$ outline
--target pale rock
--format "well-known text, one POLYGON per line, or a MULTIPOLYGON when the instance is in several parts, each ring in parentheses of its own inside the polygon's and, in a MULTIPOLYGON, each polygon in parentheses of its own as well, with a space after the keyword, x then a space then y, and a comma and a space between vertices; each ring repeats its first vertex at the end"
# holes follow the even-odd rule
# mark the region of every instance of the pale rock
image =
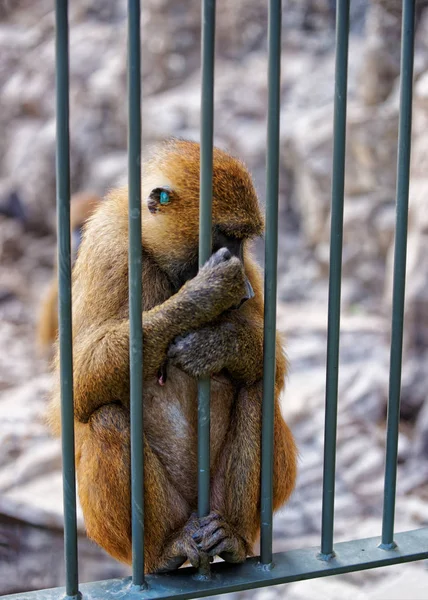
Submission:
POLYGON ((101 195, 105 195, 111 188, 120 187, 127 185, 127 152, 113 152, 96 158, 95 158, 92 164, 91 172, 87 188, 97 190, 101 195))
POLYGON ((401 472, 401 478, 399 481, 401 492, 403 494, 417 494, 424 490, 428 482, 428 462, 424 459, 422 460, 417 454, 413 453, 411 457, 405 464, 405 468, 401 472))
POLYGON ((427 178, 417 177, 413 177, 410 182, 409 197, 409 230, 412 232, 417 232, 428 235, 428 211, 426 210, 428 199, 428 170, 427 173, 427 178))
POLYGON ((398 463, 405 463, 410 457, 412 449, 412 441, 406 433, 400 430, 398 440, 398 463))
POLYGON ((306 487, 313 488, 319 488, 322 481, 322 471, 320 468, 321 464, 317 464, 316 466, 311 469, 306 468, 301 470, 298 479, 298 484, 300 490, 306 487))
POLYGON ((425 370, 425 366, 428 360, 428 352, 417 347, 408 349, 404 355, 404 360, 402 369, 400 414, 402 418, 413 423, 417 416, 427 397, 427 380, 425 370))
POLYGON ((286 165, 293 174, 294 182, 294 188, 293 192, 300 215, 304 235, 309 244, 315 245, 325 238, 325 230, 329 213, 331 180, 332 124, 331 126, 332 108, 328 107, 311 112, 306 116, 294 121, 292 132, 296 132, 292 138, 292 144, 288 143, 290 149, 286 155, 286 165))
POLYGON ((376 479, 372 479, 368 481, 362 480, 359 482, 357 490, 359 499, 363 503, 368 503, 380 505, 381 500, 383 496, 384 490, 383 475, 383 469, 379 469, 378 477, 376 479))
POLYGON ((363 509, 353 493, 348 493, 344 492, 336 495, 335 500, 335 522, 341 524, 339 527, 343 527, 343 523, 346 522, 346 519, 363 513, 363 509))
POLYGON ((415 97, 415 102, 420 106, 426 109, 428 108, 428 71, 423 73, 415 85, 415 91, 414 89, 415 97))
POLYGON ((347 165, 345 184, 345 193, 350 196, 380 190, 386 195, 390 190, 395 191, 395 171, 398 125, 398 113, 395 107, 387 104, 369 109, 360 107, 352 103, 349 108, 349 115, 347 135, 347 165))
POLYGON ((61 451, 60 440, 51 438, 44 441, 39 441, 31 454, 24 454, 14 461, 13 469, 7 467, 0 470, 0 490, 2 494, 6 494, 14 488, 22 486, 44 475, 45 473, 60 470, 61 466, 61 451))
MULTIPOLYGON (((428 345, 428 235, 410 232, 407 242, 406 289, 405 320, 405 348, 408 352, 412 348, 420 350, 428 345)), ((387 273, 384 295, 386 306, 391 311, 393 276, 392 270, 390 266, 387 273)), ((389 256, 389 265, 393 263, 394 249, 391 248, 389 256)))
POLYGON ((39 388, 38 380, 32 381, 38 371, 38 366, 35 357, 35 350, 30 341, 33 332, 28 323, 16 325, 7 321, 0 321, 0 344, 2 348, 7 348, 7 352, 2 353, 0 380, 1 389, 6 390, 6 394, 2 395, 0 402, 0 414, 4 409, 4 418, 8 419, 11 415, 15 415, 16 424, 23 421, 26 423, 37 414, 36 403, 27 401, 36 397, 46 389, 42 381, 39 388), (13 398, 18 399, 17 406, 22 393, 28 410, 21 413, 14 408, 13 398), (12 390, 8 389, 12 386, 18 386, 22 383, 23 373, 25 373, 28 384, 24 392, 18 388, 12 390), (23 346, 22 339, 28 340, 23 346))
POLYGON ((388 384, 388 369, 386 365, 382 368, 380 361, 375 364, 364 364, 358 376, 351 387, 347 389, 342 400, 343 406, 352 411, 356 417, 364 417, 370 421, 375 422, 379 422, 383 415, 383 411, 386 400, 386 391, 388 384))
POLYGON ((398 0, 390 0, 389 2, 375 1, 370 3, 366 20, 366 43, 364 61, 361 69, 360 84, 360 93, 363 100, 367 105, 375 105, 386 99, 399 72, 400 66, 400 14, 397 8, 399 4, 398 0))
MULTIPOLYGON (((424 404, 418 416, 415 429, 415 438, 414 451, 417 457, 422 461, 428 461, 428 403, 425 398, 424 404)), ((428 468, 428 463, 427 465, 421 465, 422 468, 426 466, 425 472, 428 468)))
POLYGON ((367 600, 425 600, 427 596, 428 582, 428 573, 426 569, 415 566, 406 565, 402 565, 398 568, 394 569, 393 573, 391 569, 388 569, 389 576, 384 579, 383 582, 375 586, 371 590, 367 592, 367 600))
POLYGON ((358 486, 361 481, 365 483, 369 480, 378 477, 380 473, 382 473, 385 457, 384 452, 375 446, 368 449, 366 444, 366 450, 356 458, 352 465, 345 470, 342 471, 342 477, 351 488, 358 490, 358 486))
POLYGON ((342 576, 334 576, 327 579, 318 579, 293 583, 287 586, 287 600, 306 600, 314 598, 318 600, 342 600, 352 598, 355 600, 368 600, 368 596, 364 591, 360 590, 354 585, 346 582, 342 576))
MULTIPOLYGON (((19 222, 4 218, 0 216, 0 259, 3 264, 16 261, 24 255, 25 251, 22 238, 23 228, 19 222)), ((2 287, 4 284, 4 279, 2 282, 2 287)))
POLYGON ((418 523, 420 527, 424 527, 428 526, 428 504, 426 499, 421 499, 417 497, 400 497, 400 508, 408 514, 418 523))
POLYGON ((364 455, 367 450, 367 445, 368 441, 366 436, 363 435, 361 431, 356 431, 355 435, 349 436, 345 442, 338 444, 337 455, 337 468, 345 473, 349 466, 353 464, 360 457, 364 455))
MULTIPOLYGON (((308 373, 304 371, 300 373, 295 372, 288 382, 286 392, 283 403, 283 408, 286 418, 292 422, 303 418, 309 412, 318 407, 324 396, 324 377, 325 369, 322 367, 318 369, 312 369, 310 378, 308 373)), ((310 425, 311 428, 316 425, 310 425)))

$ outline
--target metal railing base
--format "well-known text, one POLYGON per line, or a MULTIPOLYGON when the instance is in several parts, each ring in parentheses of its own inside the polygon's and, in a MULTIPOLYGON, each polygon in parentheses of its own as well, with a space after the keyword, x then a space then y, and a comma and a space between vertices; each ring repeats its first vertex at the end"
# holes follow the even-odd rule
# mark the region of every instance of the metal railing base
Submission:
MULTIPOLYGON (((180 569, 169 574, 149 575, 145 578, 148 588, 142 591, 138 591, 130 585, 130 578, 118 579, 82 584, 80 588, 84 600, 128 600, 173 599, 182 600, 250 589, 369 569, 420 560, 428 559, 428 527, 396 534, 395 538, 397 547, 389 550, 380 548, 380 536, 335 544, 335 556, 327 562, 319 560, 319 547, 294 550, 273 554, 275 568, 270 570, 260 569, 259 557, 254 557, 239 565, 221 562, 212 565, 212 579, 203 581, 197 580, 191 575, 197 572, 194 568, 180 569)), ((64 588, 51 589, 5 596, 3 600, 62 600, 65 596, 64 588)))

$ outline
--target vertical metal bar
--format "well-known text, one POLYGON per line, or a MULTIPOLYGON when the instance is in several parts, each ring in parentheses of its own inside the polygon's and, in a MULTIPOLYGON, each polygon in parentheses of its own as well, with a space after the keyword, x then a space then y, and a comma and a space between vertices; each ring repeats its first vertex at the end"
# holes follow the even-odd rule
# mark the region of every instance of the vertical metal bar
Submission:
POLYGON ((326 403, 324 449, 323 499, 322 514, 321 558, 328 559, 333 555, 334 499, 335 489, 336 440, 337 420, 338 376, 341 287, 342 248, 345 164, 347 86, 349 19, 349 0, 337 0, 336 11, 336 56, 335 79, 333 165, 330 252, 327 360, 326 385, 326 403))
POLYGON ((143 401, 143 386, 142 382, 143 366, 142 305, 142 242, 141 219, 141 79, 140 56, 140 0, 128 0, 128 167, 129 189, 129 281, 130 349, 131 463, 132 523, 133 585, 144 586, 144 472, 143 401))
MULTIPOLYGON (((200 175, 200 210, 199 233, 199 267, 203 265, 210 256, 212 251, 212 186, 213 164, 213 117, 214 69, 215 14, 215 0, 204 0, 202 7, 202 85, 201 112, 201 152, 200 175)), ((210 491, 210 380, 204 378, 199 381, 198 422, 198 512, 201 517, 207 515, 210 509, 209 495, 210 491)))
POLYGON ((274 406, 276 358, 276 310, 277 276, 278 226, 279 157, 280 98, 281 74, 281 36, 282 4, 281 0, 269 0, 268 38, 268 100, 266 216, 265 267, 264 290, 264 366, 262 416, 261 479, 261 564, 272 565, 273 480, 274 406))
POLYGON ((415 0, 403 0, 401 64, 400 107, 397 170, 396 217, 392 317, 392 331, 390 355, 389 394, 387 422, 387 434, 382 535, 381 548, 394 548, 394 524, 397 466, 397 455, 400 407, 402 355, 406 259, 410 160, 411 146, 413 66, 415 25, 415 0))
MULTIPOLYGON (((200 167, 200 204, 199 227, 199 267, 203 266, 212 253, 212 188, 213 166, 213 133, 214 111, 214 67, 215 45, 215 20, 216 0, 203 0, 202 5, 201 80, 201 144, 200 167)), ((200 378, 198 385, 198 513, 201 518, 209 513, 210 507, 210 378, 200 378)), ((201 576, 208 576, 207 572, 201 570, 201 576)))
POLYGON ((56 0, 56 116, 57 138, 56 166, 57 198, 58 258, 59 295, 59 346, 60 368, 62 455, 64 514, 64 542, 67 598, 81 598, 78 587, 76 495, 74 439, 73 374, 72 334, 70 214, 70 177, 69 154, 69 67, 68 44, 68 0, 56 0))

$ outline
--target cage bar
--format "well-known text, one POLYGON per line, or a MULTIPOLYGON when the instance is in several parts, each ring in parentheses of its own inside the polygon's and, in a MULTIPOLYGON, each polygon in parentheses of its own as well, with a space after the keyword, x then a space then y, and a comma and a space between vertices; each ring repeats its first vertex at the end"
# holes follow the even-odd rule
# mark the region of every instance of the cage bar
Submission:
POLYGON ((61 429, 64 517, 64 539, 66 586, 65 591, 66 597, 76 599, 81 597, 78 586, 77 529, 74 435, 72 326, 71 271, 70 198, 69 120, 69 86, 68 23, 68 0, 56 0, 55 6, 56 26, 56 117, 57 139, 56 165, 57 225, 58 234, 59 342, 61 409, 61 429))
POLYGON ((281 38, 282 4, 281 0, 270 0, 268 22, 268 110, 267 133, 266 215, 264 298, 263 389, 262 418, 261 472, 261 563, 267 565, 272 565, 273 479, 274 415, 275 380, 276 362, 276 306, 277 284, 279 163, 280 92, 281 82, 281 38))
POLYGON ((142 241, 141 218, 141 79, 140 56, 140 0, 128 0, 128 147, 129 207, 129 311, 130 333, 130 409, 131 431, 131 481, 132 503, 132 553, 133 585, 144 586, 144 450, 143 419, 143 381, 142 290, 142 241))
POLYGON ((336 444, 338 392, 339 345, 340 329, 341 276, 342 258, 343 220, 345 167, 348 52, 349 28, 349 0, 337 0, 336 9, 336 54, 335 77, 333 162, 330 252, 327 357, 326 384, 326 404, 324 446, 324 462, 321 549, 321 556, 326 559, 333 557, 333 544, 336 444))
MULTIPOLYGON (((210 256, 212 251, 212 189, 213 165, 213 104, 214 82, 215 0, 204 0, 202 7, 202 82, 201 111, 200 184, 199 252, 199 267, 203 266, 210 256)), ((210 509, 209 495, 210 491, 210 384, 209 377, 199 380, 198 429, 198 509, 200 517, 207 515, 210 509)))
MULTIPOLYGON (((201 71, 201 133, 200 156, 199 254, 199 267, 203 266, 212 253, 212 189, 213 167, 213 134, 214 112, 214 68, 215 46, 215 22, 216 0, 203 0, 202 10, 201 71)), ((198 385, 198 512, 199 518, 208 515, 210 510, 210 378, 200 378, 198 385)), ((209 564, 200 567, 200 576, 208 577, 209 564)))
POLYGON ((387 432, 382 533, 382 547, 394 546, 394 525, 399 427, 404 314, 407 236, 411 141, 413 68, 415 25, 415 0, 403 0, 401 54, 400 104, 397 169, 396 214, 392 314, 392 328, 390 358, 389 391, 387 422, 387 432))

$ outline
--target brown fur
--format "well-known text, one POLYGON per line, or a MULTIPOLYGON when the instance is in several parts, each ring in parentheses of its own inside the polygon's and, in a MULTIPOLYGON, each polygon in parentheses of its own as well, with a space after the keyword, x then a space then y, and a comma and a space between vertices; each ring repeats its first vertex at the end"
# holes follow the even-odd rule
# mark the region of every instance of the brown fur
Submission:
MULTIPOLYGON (((56 341, 58 330, 58 283, 57 268, 55 265, 55 272, 46 292, 41 304, 37 325, 36 335, 38 348, 41 353, 47 354, 51 351, 52 345, 56 341)), ((87 219, 94 211, 101 199, 96 194, 85 192, 71 196, 70 211, 70 221, 71 231, 81 227, 87 219)), ((72 246, 72 255, 76 253, 72 246)))
MULTIPOLYGON (((206 564, 208 557, 217 554, 230 561, 242 561, 251 552, 260 528, 260 447, 263 345, 263 303, 261 275, 247 248, 247 238, 262 233, 263 221, 251 179, 243 164, 215 148, 214 156, 213 199, 213 223, 244 240, 244 272, 240 260, 217 252, 195 277, 177 289, 172 285, 180 266, 198 256, 199 147, 196 143, 173 140, 165 143, 145 166, 142 183, 144 386, 145 538, 145 567, 148 572, 174 568, 189 559, 194 566, 206 564), (201 375, 211 375, 211 514, 203 520, 194 516, 197 505, 197 379, 201 375), (151 215, 145 202, 152 189, 168 184, 171 188, 171 202, 151 215), (251 282, 256 295, 237 310, 228 310, 245 295, 245 274, 251 282), (157 372, 168 358, 167 381, 163 387, 158 384, 157 372)), ((127 190, 112 192, 88 221, 73 276, 73 314, 76 458, 79 493, 89 536, 122 562, 131 563, 129 397, 128 229, 127 190)), ((284 383, 286 363, 279 338, 276 361, 274 495, 274 508, 281 506, 293 490, 296 473, 296 451, 293 438, 280 413, 278 397, 284 383)), ((58 384, 51 403, 50 420, 54 431, 60 433, 58 384)))

